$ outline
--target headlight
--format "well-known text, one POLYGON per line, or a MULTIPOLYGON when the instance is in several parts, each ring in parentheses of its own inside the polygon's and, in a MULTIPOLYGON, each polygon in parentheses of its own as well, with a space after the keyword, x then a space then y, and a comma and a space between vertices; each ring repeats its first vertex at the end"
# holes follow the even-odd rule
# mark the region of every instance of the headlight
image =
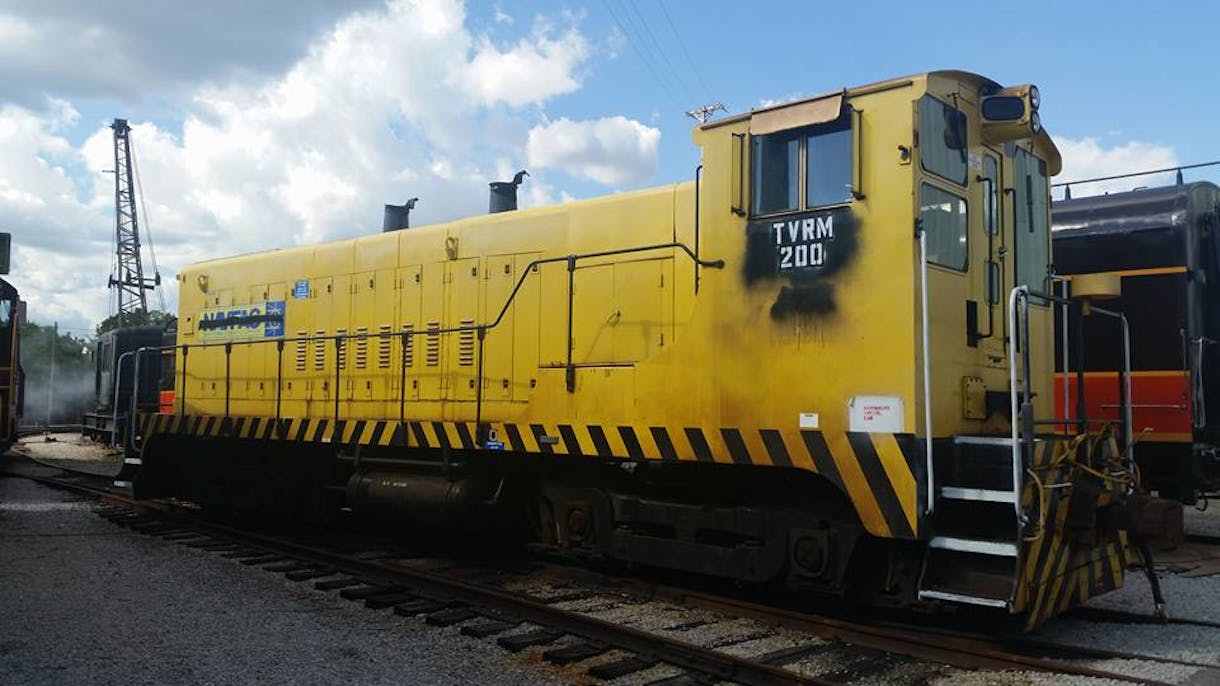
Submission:
POLYGON ((1042 129, 1042 127, 1039 114, 1036 111, 1031 114, 1030 123, 1031 131, 1035 134, 1039 133, 1042 129))
POLYGON ((1030 85, 1029 98, 1031 106, 1036 111, 1040 106, 1040 92, 1036 85, 1030 85))

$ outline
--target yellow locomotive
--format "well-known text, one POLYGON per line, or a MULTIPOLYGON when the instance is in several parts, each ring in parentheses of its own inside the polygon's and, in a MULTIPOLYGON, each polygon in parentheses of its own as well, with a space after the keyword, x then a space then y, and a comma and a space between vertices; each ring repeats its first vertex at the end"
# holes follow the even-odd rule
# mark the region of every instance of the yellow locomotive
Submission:
POLYGON ((1130 510, 1129 427, 1091 433, 1039 416, 1052 411, 1053 328, 1049 281, 1048 178, 1060 169, 1059 153, 1040 125, 1036 87, 1005 87, 972 73, 941 71, 876 83, 703 124, 692 133, 704 160, 693 181, 654 189, 195 264, 181 273, 174 412, 141 415, 135 487, 141 497, 182 496, 206 503, 347 508, 370 515, 522 530, 543 544, 579 553, 897 605, 966 604, 1008 609, 1031 625, 1122 582, 1130 510))

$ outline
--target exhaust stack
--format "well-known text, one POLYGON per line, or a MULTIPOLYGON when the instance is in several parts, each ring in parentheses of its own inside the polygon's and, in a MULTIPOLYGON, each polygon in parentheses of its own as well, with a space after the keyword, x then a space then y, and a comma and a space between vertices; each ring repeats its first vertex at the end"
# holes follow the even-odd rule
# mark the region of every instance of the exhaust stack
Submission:
POLYGON ((529 176, 528 171, 522 170, 516 173, 512 181, 498 181, 490 183, 490 192, 489 213, 496 213, 516 210, 518 206, 517 201, 517 187, 522 183, 525 176, 529 176))
POLYGON ((409 215, 419 198, 412 198, 402 205, 392 205, 388 204, 384 205, 383 232, 388 232, 405 229, 409 228, 409 215))

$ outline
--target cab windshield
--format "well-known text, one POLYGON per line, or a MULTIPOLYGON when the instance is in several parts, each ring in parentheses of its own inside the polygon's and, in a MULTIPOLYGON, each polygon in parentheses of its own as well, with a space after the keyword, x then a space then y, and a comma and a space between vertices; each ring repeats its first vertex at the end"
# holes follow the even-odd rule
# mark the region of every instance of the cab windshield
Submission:
POLYGON ((955 107, 930 95, 924 95, 920 102, 919 111, 919 143, 921 163, 924 170, 960 186, 965 186, 967 179, 967 122, 964 114, 955 107))

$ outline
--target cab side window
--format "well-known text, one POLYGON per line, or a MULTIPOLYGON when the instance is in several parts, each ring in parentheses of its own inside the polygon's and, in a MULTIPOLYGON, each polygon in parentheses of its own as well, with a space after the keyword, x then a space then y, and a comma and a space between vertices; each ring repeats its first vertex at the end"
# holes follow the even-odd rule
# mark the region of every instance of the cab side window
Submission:
POLYGON ((800 136, 792 132, 781 132, 753 138, 752 186, 753 190, 753 213, 757 215, 799 210, 799 164, 800 136))
POLYGON ((966 271, 968 254, 967 211, 965 199, 924 182, 921 187, 920 212, 921 225, 926 234, 928 260, 932 263, 960 271, 966 271))
POLYGON ((853 160, 851 119, 843 115, 834 122, 752 137, 752 215, 763 215, 792 212, 851 202, 853 160))

